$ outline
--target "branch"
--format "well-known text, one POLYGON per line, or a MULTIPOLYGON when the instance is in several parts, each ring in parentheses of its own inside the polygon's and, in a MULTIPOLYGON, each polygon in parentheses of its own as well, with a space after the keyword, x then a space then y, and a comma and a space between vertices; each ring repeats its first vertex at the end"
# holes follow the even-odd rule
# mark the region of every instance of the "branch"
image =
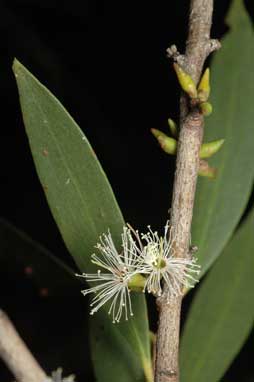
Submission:
MULTIPOLYGON (((180 101, 180 131, 176 163, 176 167, 171 210, 172 244, 175 257, 189 257, 189 250, 191 225, 198 172, 199 168, 199 152, 203 137, 203 130, 204 120, 203 116, 197 108, 189 108, 187 96, 183 95, 180 101)), ((180 55, 174 45, 168 51, 168 55, 180 64, 186 72, 190 74, 194 81, 197 83, 200 77, 204 62, 209 54, 220 47, 219 41, 209 39, 212 20, 213 4, 213 0, 192 0, 190 6, 189 29, 185 55, 180 55)), ((155 371, 155 382, 179 382, 179 377, 178 355, 179 349, 179 331, 182 296, 173 297, 167 305, 166 300, 166 286, 164 286, 163 295, 156 300, 159 312, 159 318, 157 338, 156 360, 155 371)))
POLYGON ((42 382, 46 380, 47 376, 41 368, 15 329, 13 325, 6 314, 0 309, 0 356, 14 375, 18 382, 42 382))

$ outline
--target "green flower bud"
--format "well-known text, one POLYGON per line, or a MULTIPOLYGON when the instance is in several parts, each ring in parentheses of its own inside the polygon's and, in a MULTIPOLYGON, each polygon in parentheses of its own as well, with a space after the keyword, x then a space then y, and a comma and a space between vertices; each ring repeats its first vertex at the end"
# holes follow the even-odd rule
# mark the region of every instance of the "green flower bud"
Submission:
POLYGON ((166 134, 159 130, 152 128, 151 131, 154 136, 158 139, 158 137, 162 136, 163 137, 168 137, 166 134))
POLYGON ((133 291, 139 292, 143 292, 145 286, 146 280, 147 279, 140 274, 134 274, 130 279, 128 283, 128 288, 133 291))
POLYGON ((212 110, 212 105, 210 103, 206 102, 203 102, 199 104, 199 106, 201 113, 205 116, 209 116, 212 112, 213 108, 212 110))
POLYGON ((173 65, 178 78, 179 83, 182 89, 188 94, 190 98, 197 98, 197 91, 196 86, 191 76, 187 73, 176 63, 173 64, 173 65))
POLYGON ((208 158, 217 153, 222 146, 224 142, 224 139, 221 139, 207 143, 202 144, 201 146, 200 153, 200 157, 201 159, 208 158))
POLYGON ((168 124, 172 135, 173 137, 177 137, 178 135, 177 126, 175 122, 171 119, 169 117, 168 122, 168 124))
POLYGON ((205 102, 208 100, 210 93, 210 71, 208 67, 203 74, 198 87, 198 97, 200 101, 201 102, 205 102))
POLYGON ((167 138, 160 136, 162 137, 158 137, 158 141, 160 145, 164 152, 168 153, 166 154, 176 155, 177 149, 177 141, 173 138, 169 137, 165 137, 167 138))
POLYGON ((155 136, 159 143, 163 151, 164 151, 169 154, 174 155, 176 155, 177 149, 177 141, 173 138, 167 136, 167 135, 160 131, 156 129, 151 129, 152 134, 155 136))

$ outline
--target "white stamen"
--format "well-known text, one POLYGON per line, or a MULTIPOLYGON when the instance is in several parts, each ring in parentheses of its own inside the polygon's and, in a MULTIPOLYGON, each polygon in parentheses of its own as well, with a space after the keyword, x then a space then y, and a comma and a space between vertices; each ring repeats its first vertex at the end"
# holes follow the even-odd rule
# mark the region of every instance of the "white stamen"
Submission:
POLYGON ((129 315, 133 315, 131 303, 130 291, 128 287, 128 283, 133 275, 139 272, 140 253, 141 253, 131 235, 130 229, 124 226, 122 237, 122 246, 123 250, 120 255, 115 247, 110 232, 101 236, 100 241, 96 246, 100 253, 100 257, 93 253, 92 262, 109 273, 104 273, 98 270, 97 273, 91 274, 84 273, 78 276, 84 277, 89 283, 95 282, 100 284, 82 291, 83 295, 86 295, 90 293, 95 293, 91 305, 92 309, 90 314, 94 314, 96 312, 105 304, 109 302, 109 307, 108 314, 112 316, 114 323, 119 322, 123 314, 124 314, 126 321, 129 315))
POLYGON ((200 273, 200 266, 196 264, 196 258, 182 258, 174 257, 174 252, 172 246, 172 231, 167 221, 164 232, 164 237, 159 237, 158 232, 153 232, 148 225, 148 233, 141 235, 130 226, 124 227, 122 235, 122 252, 118 253, 111 236, 110 232, 101 236, 100 241, 96 246, 100 253, 100 257, 94 253, 91 257, 94 264, 106 271, 105 273, 98 269, 97 273, 77 275, 83 277, 90 283, 96 282, 96 286, 87 289, 82 291, 83 295, 94 293, 95 295, 92 300, 91 305, 91 315, 97 312, 104 304, 109 303, 109 307, 108 314, 112 316, 113 323, 120 321, 123 314, 127 321, 129 316, 133 316, 131 301, 130 290, 128 286, 131 278, 137 274, 142 274, 146 277, 146 281, 143 290, 158 296, 162 296, 162 281, 167 285, 167 300, 169 301, 171 297, 177 296, 182 294, 185 288, 193 287, 198 280, 194 277, 200 273))
POLYGON ((142 238, 146 243, 142 252, 142 257, 140 265, 140 272, 148 275, 147 278, 144 289, 157 296, 162 296, 162 279, 168 287, 167 298, 169 302, 171 296, 182 295, 184 287, 189 288, 193 287, 198 280, 194 276, 200 274, 200 266, 196 264, 196 258, 180 258, 174 257, 172 246, 172 231, 169 226, 169 222, 167 222, 164 232, 164 237, 159 237, 157 231, 153 232, 150 226, 148 226, 149 232, 146 234, 142 234, 142 238))

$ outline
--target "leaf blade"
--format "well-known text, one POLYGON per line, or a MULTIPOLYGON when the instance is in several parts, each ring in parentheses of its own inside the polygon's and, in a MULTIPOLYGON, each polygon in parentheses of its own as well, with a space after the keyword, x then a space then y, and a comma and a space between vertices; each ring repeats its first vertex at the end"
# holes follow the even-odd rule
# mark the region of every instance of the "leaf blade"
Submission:
MULTIPOLYGON (((121 237, 124 221, 111 187, 97 158, 87 139, 72 118, 59 102, 22 64, 15 60, 13 67, 19 90, 21 106, 26 129, 32 153, 40 181, 44 189, 49 206, 67 247, 80 269, 87 272, 94 272, 94 266, 90 261, 90 257, 101 234, 110 231, 116 246, 120 250, 121 237)), ((109 334, 113 338, 122 338, 114 345, 120 355, 123 346, 128 347, 132 343, 133 356, 137 359, 134 369, 136 374, 141 376, 140 381, 144 380, 144 373, 143 369, 144 359, 151 365, 150 355, 148 322, 144 296, 133 296, 132 299, 135 306, 134 316, 128 326, 128 331, 122 326, 114 326, 110 321, 108 315, 102 312, 109 334), (144 320, 140 326, 140 316, 144 320)), ((111 365, 108 358, 108 363, 102 362, 95 365, 96 373, 100 372, 99 368, 105 369, 111 365)), ((132 368, 126 375, 126 381, 132 381, 134 377, 132 368)), ((108 353, 113 354, 108 343, 107 348, 108 353)), ((125 359, 121 362, 128 364, 131 360, 125 359)), ((95 357, 97 351, 95 346, 92 350, 95 357)), ((100 381, 107 377, 101 373, 100 381)), ((118 380, 118 376, 114 375, 115 380, 118 380)))
POLYGON ((17 79, 23 116, 28 137, 37 171, 47 199, 54 217, 67 247, 77 263, 81 270, 89 268, 90 264, 89 258, 100 235, 109 229, 118 243, 124 221, 110 185, 100 164, 94 152, 85 136, 72 118, 58 101, 22 64, 15 60, 13 67, 17 79), (87 250, 84 254, 84 242, 87 250))

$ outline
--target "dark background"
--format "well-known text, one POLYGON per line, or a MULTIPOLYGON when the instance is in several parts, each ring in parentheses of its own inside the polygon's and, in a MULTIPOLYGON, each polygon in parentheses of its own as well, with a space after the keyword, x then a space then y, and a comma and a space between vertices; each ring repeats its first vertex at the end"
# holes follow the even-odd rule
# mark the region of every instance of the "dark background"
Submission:
MULTIPOLYGON (((150 223, 155 229, 164 226, 170 201, 174 169, 174 158, 170 158, 161 152, 150 132, 150 128, 167 129, 167 117, 177 118, 179 91, 174 74, 165 53, 167 47, 173 43, 183 52, 187 26, 189 1, 142 1, 85 0, 81 1, 31 0, 1 0, 0 5, 0 81, 1 113, 1 215, 34 238, 74 268, 72 260, 65 248, 49 210, 36 174, 22 122, 15 80, 11 70, 12 61, 15 56, 44 84, 57 96, 81 127, 93 146, 108 176, 126 220, 141 229, 150 223)), ((2 306, 8 313, 23 337, 47 372, 62 366, 67 374, 75 372, 78 382, 93 380, 88 348, 87 301, 78 294, 74 297, 44 295, 45 280, 41 280, 41 289, 21 270, 14 279, 11 266, 7 269, 0 269, 2 306)), ((249 340, 225 377, 225 381, 254 381, 253 365, 249 365, 251 354, 251 342, 249 340)), ((223 21, 230 1, 216 0, 212 37, 219 38, 228 30, 223 21)), ((0 381, 11 381, 11 376, 0 361, 0 381)), ((192 296, 185 303, 186 310, 192 296)), ((251 0, 246 4, 251 11, 251 0)))

